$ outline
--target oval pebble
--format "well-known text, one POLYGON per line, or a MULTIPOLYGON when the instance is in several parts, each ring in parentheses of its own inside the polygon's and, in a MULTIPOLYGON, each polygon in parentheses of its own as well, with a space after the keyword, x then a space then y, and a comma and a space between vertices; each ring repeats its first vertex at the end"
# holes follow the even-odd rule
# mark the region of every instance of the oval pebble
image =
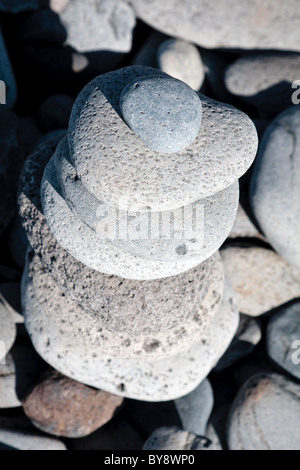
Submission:
POLYGON ((200 129, 202 117, 202 106, 199 96, 187 85, 181 81, 167 76, 152 75, 145 77, 141 77, 129 83, 124 89, 120 98, 120 107, 123 118, 132 131, 151 149, 157 152, 170 154, 178 152, 185 149, 194 141, 198 134, 200 129))

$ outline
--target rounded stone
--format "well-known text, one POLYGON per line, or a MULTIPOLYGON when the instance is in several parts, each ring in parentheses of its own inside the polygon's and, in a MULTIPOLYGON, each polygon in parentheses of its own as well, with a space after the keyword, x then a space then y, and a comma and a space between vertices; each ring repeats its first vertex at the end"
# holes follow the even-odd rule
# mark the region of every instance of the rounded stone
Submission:
POLYGON ((249 167, 255 158, 258 140, 254 124, 245 114, 230 106, 222 104, 200 95, 203 111, 200 132, 192 144, 186 149, 174 154, 164 154, 163 158, 156 152, 147 147, 122 119, 119 104, 121 93, 130 82, 137 81, 142 77, 156 76, 161 79, 167 75, 151 67, 131 66, 98 77, 86 86, 75 101, 70 120, 68 135, 71 159, 79 177, 90 193, 110 206, 123 210, 142 211, 167 211, 182 207, 221 191, 234 183, 249 167))
POLYGON ((275 115, 292 105, 291 98, 293 92, 292 88, 292 84, 297 78, 300 65, 300 54, 285 52, 268 52, 264 53, 244 55, 227 68, 225 72, 224 79, 228 91, 261 110, 274 115, 275 115))
POLYGON ((199 50, 193 44, 180 40, 171 38, 165 41, 159 46, 157 53, 157 60, 160 70, 175 78, 187 83, 193 90, 200 90, 205 78, 205 72, 204 67, 199 50))
POLYGON ((267 334, 267 349, 269 357, 281 368, 296 378, 300 380, 300 325, 299 321, 300 315, 300 303, 298 302, 283 309, 282 309, 275 315, 271 319, 268 325, 267 334))
POLYGON ((197 388, 187 395, 175 400, 175 405, 181 420, 183 429, 196 435, 205 436, 208 423, 214 404, 214 397, 212 388, 210 383, 206 378, 197 388))
POLYGON ((54 7, 59 13, 61 21, 68 33, 67 43, 79 52, 98 51, 130 52, 132 45, 132 36, 136 21, 134 13, 127 1, 121 0, 105 0, 100 2, 97 0, 76 0, 60 2, 54 1, 54 7))
MULTIPOLYGON (((155 333, 134 335, 120 331, 110 331, 103 327, 99 319, 88 314, 68 297, 64 297, 53 281, 46 291, 43 287, 43 276, 47 280, 47 275, 43 271, 37 256, 30 265, 33 271, 29 278, 29 286, 39 291, 53 318, 63 331, 77 339, 78 343, 87 348, 91 346, 97 349, 98 353, 108 354, 113 357, 136 358, 147 360, 170 357, 188 349, 199 341, 209 328, 211 322, 219 308, 223 293, 216 293, 213 286, 208 286, 207 292, 200 304, 195 306, 194 314, 183 322, 182 320, 174 327, 165 331, 159 331, 155 333), (52 294, 58 296, 56 303, 51 300, 52 294)), ((36 301, 33 297, 31 302, 29 298, 25 309, 35 308, 34 304, 36 301)), ((33 328, 37 331, 39 326, 34 323, 33 328)), ((33 256, 32 252, 28 254, 29 258, 33 256)))
POLYGON ((240 390, 232 406, 231 412, 228 425, 228 442, 230 450, 300 450, 299 432, 300 414, 300 385, 293 382, 280 375, 274 374, 258 374, 249 379, 240 390))
POLYGON ((173 357, 145 360, 136 355, 136 358, 114 357, 102 351, 103 345, 98 346, 90 342, 84 342, 78 337, 74 336, 74 326, 81 317, 77 318, 78 307, 60 292, 50 277, 46 275, 36 256, 30 264, 30 274, 25 270, 22 283, 22 297, 26 326, 36 349, 43 358, 53 367, 68 377, 91 386, 119 395, 140 400, 153 401, 168 401, 189 393, 204 379, 228 347, 234 335, 238 325, 238 312, 233 298, 230 289, 225 289, 222 305, 213 318, 206 332, 201 336, 201 340, 186 351, 182 351, 173 357), (65 323, 61 322, 61 312, 68 312, 68 317, 65 323))
POLYGON ((300 37, 298 24, 300 17, 298 0, 265 0, 263 4, 249 0, 227 0, 226 2, 216 3, 209 0, 163 0, 131 0, 130 2, 138 18, 157 30, 174 37, 178 37, 208 49, 265 49, 292 50, 299 51, 300 37))
POLYGON ((289 301, 300 297, 300 270, 288 264, 281 257, 271 250, 260 247, 247 247, 229 246, 220 252, 221 253, 224 265, 225 273, 236 293, 240 312, 253 317, 261 315, 289 301))
POLYGON ((131 129, 143 142, 147 147, 159 153, 163 153, 170 154, 179 152, 189 147, 198 135, 200 129, 202 117, 202 107, 200 98, 190 87, 183 82, 165 75, 165 76, 150 75, 145 77, 141 77, 129 83, 124 89, 120 98, 120 109, 124 120, 131 129))
POLYGON ((14 343, 16 338, 16 327, 13 316, 6 306, 0 300, 0 361, 2 361, 10 350, 14 343))
POLYGON ((273 247, 282 257, 290 263, 300 268, 300 243, 299 239, 300 225, 300 207, 299 203, 300 193, 300 140, 299 136, 300 122, 300 110, 299 106, 294 106, 280 115, 271 123, 263 137, 255 165, 252 179, 250 196, 253 212, 262 230, 273 247))
POLYGON ((49 370, 44 373, 22 401, 22 405, 25 413, 34 425, 36 427, 42 431, 57 436, 61 436, 69 438, 77 438, 87 436, 108 422, 115 414, 117 410, 121 405, 123 400, 121 397, 99 390, 97 390, 72 380, 53 370, 49 370))
POLYGON ((164 427, 156 430, 148 439, 143 446, 143 450, 149 451, 152 450, 157 450, 164 451, 168 450, 177 451, 190 451, 209 450, 210 445, 210 441, 206 437, 198 436, 194 434, 180 429, 176 427, 164 427))
POLYGON ((75 169, 70 160, 67 139, 65 138, 60 142, 53 157, 53 162, 56 168, 56 174, 62 195, 69 207, 82 221, 96 232, 98 236, 105 239, 113 245, 120 249, 143 258, 164 261, 172 261, 186 258, 190 259, 197 258, 200 262, 214 253, 223 243, 227 237, 234 222, 239 198, 239 186, 237 182, 219 193, 210 197, 173 211, 142 213, 119 211, 107 205, 98 199, 89 192, 78 177, 75 169), (108 224, 113 229, 111 234, 104 232, 108 224), (119 225, 125 221, 123 233, 119 225))
POLYGON ((233 227, 228 237, 228 238, 232 239, 241 238, 251 238, 258 239, 262 240, 266 242, 266 238, 264 236, 253 223, 249 216, 240 203, 238 209, 234 223, 233 227))

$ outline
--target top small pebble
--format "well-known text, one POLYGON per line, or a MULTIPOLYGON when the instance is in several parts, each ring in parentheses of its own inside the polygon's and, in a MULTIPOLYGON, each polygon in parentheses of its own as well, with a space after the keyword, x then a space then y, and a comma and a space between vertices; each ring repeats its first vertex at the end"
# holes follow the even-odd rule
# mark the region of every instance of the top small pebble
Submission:
POLYGON ((166 76, 157 76, 153 75, 140 78, 129 83, 124 89, 120 98, 120 107, 124 120, 134 133, 151 149, 158 152, 169 154, 178 152, 186 148, 194 141, 198 134, 200 129, 202 117, 202 107, 200 99, 196 93, 186 84, 176 79, 166 76))

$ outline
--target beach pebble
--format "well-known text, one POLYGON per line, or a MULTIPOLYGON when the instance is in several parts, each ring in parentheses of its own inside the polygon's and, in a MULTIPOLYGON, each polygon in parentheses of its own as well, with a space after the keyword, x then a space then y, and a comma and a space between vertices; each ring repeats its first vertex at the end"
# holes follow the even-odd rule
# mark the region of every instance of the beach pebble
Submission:
POLYGON ((50 450, 57 451, 67 450, 65 444, 59 440, 45 435, 46 434, 38 432, 26 417, 7 418, 0 417, 0 450, 34 450, 39 451, 44 450, 48 451, 50 450))
POLYGON ((187 432, 175 427, 164 427, 156 430, 148 439, 143 446, 143 450, 157 450, 164 451, 168 450, 185 451, 210 450, 214 450, 211 445, 212 443, 206 437, 198 436, 192 433, 187 432))
POLYGON ((240 390, 232 406, 231 415, 229 419, 228 434, 228 442, 230 450, 300 450, 299 430, 300 416, 300 385, 292 382, 284 377, 276 374, 258 374, 249 379, 240 390))
POLYGON ((254 349, 260 341, 262 337, 262 328, 260 323, 256 319, 249 317, 245 315, 240 315, 240 322, 238 330, 231 344, 228 349, 220 360, 215 369, 218 372, 227 368, 234 364, 236 362, 252 353, 254 349))
POLYGON ((131 61, 131 65, 140 65, 153 67, 158 69, 157 56, 157 52, 160 45, 165 41, 170 38, 168 36, 161 33, 159 31, 153 30, 147 38, 143 43, 131 61))
POLYGON ((129 83, 124 89, 120 98, 120 109, 124 120, 131 129, 144 143, 148 148, 157 152, 170 154, 179 152, 189 147, 198 135, 200 129, 202 117, 202 110, 201 101, 198 95, 187 85, 181 81, 167 76, 150 75, 147 77, 141 77, 129 83))
POLYGON ((150 2, 146 0, 130 0, 138 18, 142 20, 154 28, 166 34, 184 39, 209 49, 260 49, 299 50, 299 32, 297 26, 297 22, 300 16, 297 0, 289 0, 283 3, 279 0, 266 0, 263 5, 258 5, 250 0, 239 1, 235 0, 230 0, 221 4, 216 4, 206 0, 191 0, 187 3, 183 0, 154 0, 150 2))
POLYGON ((300 141, 299 137, 300 121, 300 110, 299 106, 294 106, 278 116, 269 126, 261 142, 251 183, 251 191, 250 195, 253 212, 262 230, 273 247, 282 257, 290 263, 300 268, 300 244, 299 240, 300 224, 300 207, 299 203, 300 193, 300 141))
POLYGON ((292 105, 291 97, 292 95, 292 84, 297 78, 300 65, 300 54, 285 52, 269 52, 265 53, 254 53, 242 56, 229 66, 225 72, 224 79, 226 86, 229 92, 265 112, 275 115, 292 105))
POLYGON ((194 390, 189 394, 180 398, 175 401, 175 405, 182 422, 182 426, 184 430, 194 434, 202 436, 206 435, 206 431, 209 418, 212 411, 214 402, 213 391, 209 381, 206 379, 194 390))
POLYGON ((74 381, 53 370, 49 370, 39 377, 38 381, 26 395, 22 401, 23 410, 27 416, 36 427, 42 431, 57 436, 62 436, 70 438, 77 438, 87 436, 108 422, 114 415, 123 402, 122 398, 100 390, 96 390, 74 381))
POLYGON ((281 368, 296 378, 300 380, 300 325, 299 321, 300 317, 300 303, 298 302, 280 310, 277 314, 273 316, 269 322, 267 332, 267 349, 269 357, 281 368))
MULTIPOLYGON (((91 386, 122 396, 146 401, 168 401, 187 394, 201 383, 229 346, 238 326, 238 314, 232 294, 228 286, 224 289, 223 303, 211 321, 209 326, 194 345, 186 343, 185 350, 180 349, 181 339, 172 348, 180 352, 169 358, 169 348, 164 350, 164 357, 153 359, 154 352, 161 349, 162 345, 155 342, 144 345, 145 349, 139 349, 142 357, 138 354, 128 358, 107 354, 108 348, 117 347, 120 355, 120 348, 136 350, 142 338, 137 336, 138 344, 121 343, 120 338, 115 335, 105 342, 105 338, 109 338, 108 331, 103 331, 103 340, 98 343, 79 331, 86 319, 84 312, 67 297, 62 294, 48 275, 44 271, 36 255, 29 264, 29 271, 25 270, 22 282, 22 300, 26 326, 37 351, 50 365, 68 377, 91 386), (62 312, 67 316, 63 323, 62 312)), ((93 335, 97 332, 89 330, 89 335, 93 335)), ((98 330, 97 321, 93 322, 98 330)), ((190 335, 195 327, 191 326, 190 335)))
POLYGON ((83 2, 80 0, 73 0, 65 3, 65 5, 54 5, 54 8, 59 11, 60 18, 67 31, 68 35, 67 42, 75 49, 80 52, 103 50, 119 52, 130 52, 132 45, 132 35, 136 20, 132 9, 126 1, 120 0, 104 0, 100 2, 97 0, 86 0, 83 2))
MULTIPOLYGON (((225 240, 233 224, 236 213, 239 195, 238 182, 210 197, 173 211, 166 211, 162 213, 142 213, 118 211, 105 204, 90 193, 78 178, 76 171, 70 160, 67 139, 66 137, 59 144, 50 164, 56 174, 62 195, 71 210, 87 225, 95 231, 100 238, 106 240, 117 248, 142 258, 151 259, 158 261, 171 261, 187 259, 198 259, 199 264, 218 250, 225 240), (123 220, 127 221, 123 229, 119 228, 123 220), (104 231, 109 224, 112 230, 104 231)), ((42 198, 45 216, 49 213, 48 205, 53 205, 51 218, 48 218, 48 223, 55 236, 56 221, 60 216, 55 215, 56 208, 51 199, 47 200, 47 191, 42 191, 42 198)), ((51 184, 51 175, 47 169, 44 176, 49 175, 47 184, 51 184)), ((67 227, 64 238, 68 238, 67 227)), ((63 246, 67 242, 61 240, 63 246)))
POLYGON ((240 312, 253 317, 261 315, 283 304, 300 296, 300 270, 290 265, 286 262, 276 253, 266 248, 250 246, 250 247, 229 246, 221 251, 222 258, 224 263, 225 273, 234 289, 236 294, 240 312))
MULTIPOLYGON (((249 168, 255 157, 258 143, 256 129, 251 120, 241 111, 199 95, 202 105, 202 120, 199 134, 189 147, 175 154, 164 154, 163 158, 155 151, 149 149, 121 118, 119 104, 121 94, 128 84, 138 82, 143 77, 172 80, 162 72, 149 67, 134 66, 121 69, 98 77, 85 87, 76 100, 71 115, 68 134, 70 157, 81 181, 94 196, 111 206, 122 210, 141 211, 159 211, 173 210, 210 196, 230 186, 249 168)), ((172 116, 172 108, 168 109, 172 116)))
POLYGON ((10 310, 6 307, 2 301, 0 301, 0 358, 1 364, 7 354, 10 350, 14 343, 16 338, 16 328, 14 320, 10 310))
POLYGON ((17 205, 16 205, 18 181, 23 161, 23 156, 19 147, 18 136, 19 122, 17 117, 13 112, 3 111, 0 114, 0 206, 1 210, 0 223, 0 234, 7 228, 17 210, 17 205))
POLYGON ((41 105, 38 112, 38 122, 43 132, 48 132, 53 131, 59 129, 67 129, 72 108, 75 100, 71 97, 66 95, 53 95, 45 100, 41 105))
POLYGON ((44 363, 33 348, 21 345, 15 345, 5 359, 5 364, 0 365, 0 408, 10 408, 21 407, 21 401, 27 392, 44 368, 44 363))
POLYGON ((158 65, 161 70, 169 75, 186 83, 193 89, 198 91, 203 84, 205 77, 204 67, 200 53, 196 46, 190 43, 176 39, 170 39, 163 42, 158 49, 157 58, 158 65))

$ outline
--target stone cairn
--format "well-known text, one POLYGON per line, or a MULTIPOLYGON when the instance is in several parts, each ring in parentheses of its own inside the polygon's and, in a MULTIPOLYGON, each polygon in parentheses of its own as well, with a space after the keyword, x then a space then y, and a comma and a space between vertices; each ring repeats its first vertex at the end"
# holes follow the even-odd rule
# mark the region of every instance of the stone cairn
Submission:
POLYGON ((66 136, 55 135, 42 143, 27 160, 21 177, 19 195, 20 216, 31 245, 22 281, 22 301, 26 326, 36 350, 51 366, 72 379, 117 395, 148 401, 164 401, 178 398, 192 391, 207 375, 227 349, 238 327, 239 315, 230 287, 225 281, 222 263, 218 251, 230 232, 237 212, 239 195, 238 180, 253 162, 257 149, 257 135, 253 124, 245 114, 231 106, 219 103, 193 91, 188 85, 156 69, 142 66, 133 66, 99 76, 85 87, 74 104, 66 136))

